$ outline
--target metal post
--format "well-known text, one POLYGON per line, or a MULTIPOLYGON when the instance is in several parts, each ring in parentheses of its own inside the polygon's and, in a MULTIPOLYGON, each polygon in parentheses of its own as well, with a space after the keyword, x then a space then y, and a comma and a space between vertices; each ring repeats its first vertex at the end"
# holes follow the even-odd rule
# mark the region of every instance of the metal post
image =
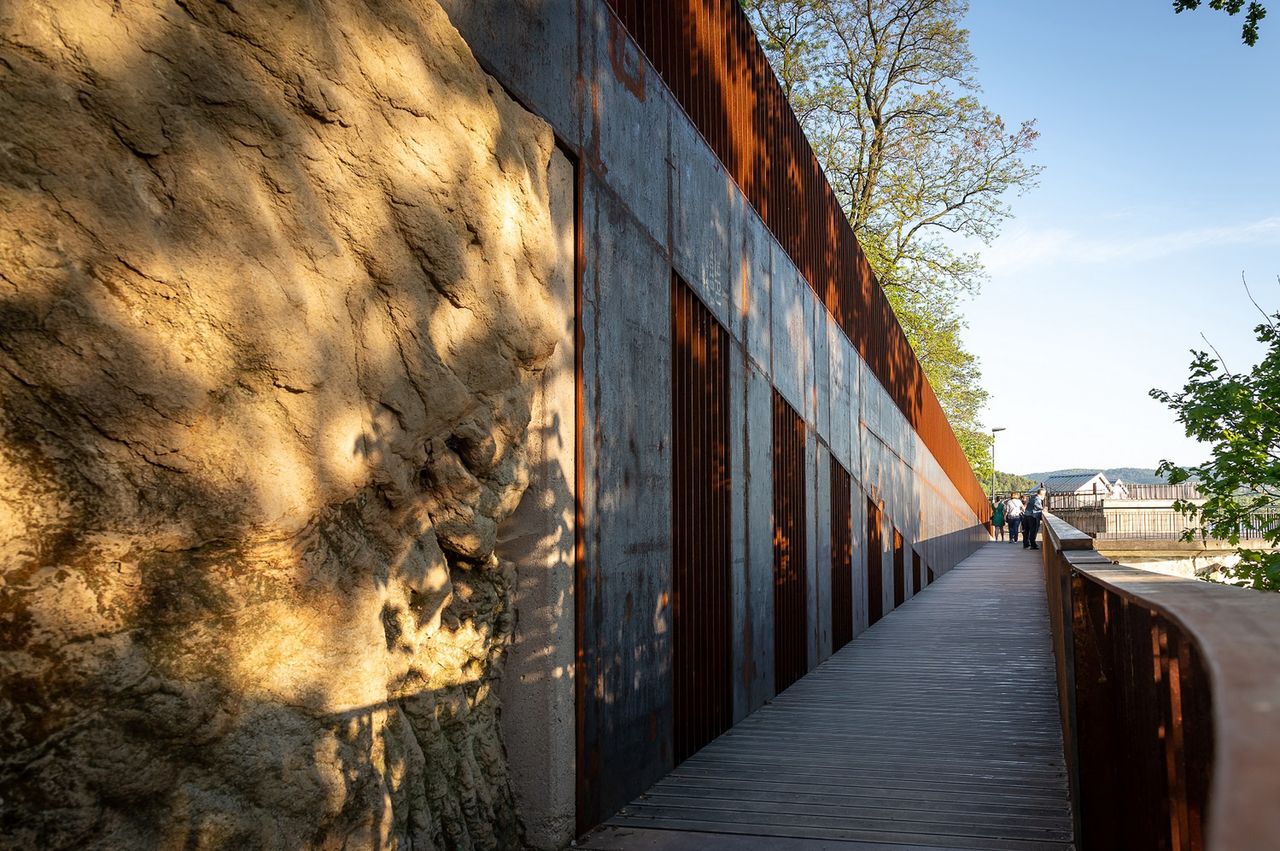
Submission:
POLYGON ((996 427, 991 429, 992 435, 991 460, 992 460, 991 486, 990 496, 993 500, 996 495, 996 466, 995 455, 996 433, 1005 430, 1005 427, 996 427))

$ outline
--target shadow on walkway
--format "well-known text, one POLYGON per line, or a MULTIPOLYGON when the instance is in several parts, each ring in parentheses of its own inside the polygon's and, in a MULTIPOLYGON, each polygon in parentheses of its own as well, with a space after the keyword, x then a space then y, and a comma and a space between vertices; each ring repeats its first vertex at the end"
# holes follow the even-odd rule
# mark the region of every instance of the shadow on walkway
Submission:
POLYGON ((892 848, 896 851, 954 849, 1065 851, 1072 848, 1072 825, 1058 714, 1048 621, 1039 555, 1007 543, 990 543, 879 622, 771 702, 703 749, 579 844, 595 851, 722 851, 892 848))

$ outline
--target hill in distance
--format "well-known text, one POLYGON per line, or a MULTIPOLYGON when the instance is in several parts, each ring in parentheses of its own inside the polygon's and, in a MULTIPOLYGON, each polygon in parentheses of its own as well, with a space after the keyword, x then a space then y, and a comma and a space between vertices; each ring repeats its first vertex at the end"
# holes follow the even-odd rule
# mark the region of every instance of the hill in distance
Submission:
MULTIPOLYGON (((1135 484, 1164 484, 1168 482, 1162 477, 1157 475, 1154 469, 1123 467, 1125 468, 1108 468, 1100 470, 1113 482, 1119 479, 1126 483, 1135 484)), ((1026 478, 1039 482, 1052 475, 1063 475, 1090 474, 1099 472, 1099 468, 1070 468, 1058 470, 1025 474, 1026 478)))

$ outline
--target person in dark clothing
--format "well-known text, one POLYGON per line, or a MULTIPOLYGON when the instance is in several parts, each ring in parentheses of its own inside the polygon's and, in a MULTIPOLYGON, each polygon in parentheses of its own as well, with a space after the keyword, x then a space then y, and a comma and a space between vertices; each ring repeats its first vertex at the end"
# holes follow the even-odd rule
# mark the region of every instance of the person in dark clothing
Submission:
POLYGON ((1037 493, 1030 497, 1023 513, 1022 523, 1023 527, 1023 546, 1028 549, 1040 550, 1036 540, 1044 510, 1044 501, 1046 492, 1044 488, 1040 488, 1037 493))

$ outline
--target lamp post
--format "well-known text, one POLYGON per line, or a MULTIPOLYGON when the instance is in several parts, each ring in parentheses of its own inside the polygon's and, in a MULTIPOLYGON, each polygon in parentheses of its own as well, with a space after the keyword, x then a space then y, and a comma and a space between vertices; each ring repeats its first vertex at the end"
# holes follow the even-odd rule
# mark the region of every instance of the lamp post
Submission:
POLYGON ((991 496, 994 501, 996 494, 996 470, 995 453, 996 435, 998 432, 1006 430, 1005 427, 996 427, 991 429, 992 437, 991 459, 992 461, 991 486, 991 496))

